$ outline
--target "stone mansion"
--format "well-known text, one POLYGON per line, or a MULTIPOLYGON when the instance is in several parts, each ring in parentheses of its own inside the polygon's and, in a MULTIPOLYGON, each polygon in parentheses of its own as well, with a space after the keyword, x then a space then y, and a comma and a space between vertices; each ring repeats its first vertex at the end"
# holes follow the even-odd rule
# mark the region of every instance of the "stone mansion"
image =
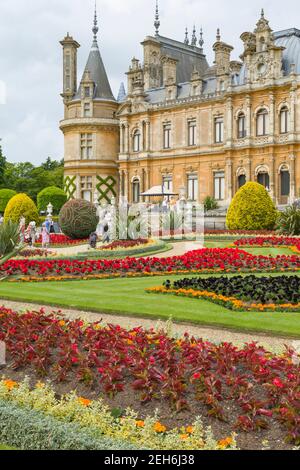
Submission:
POLYGON ((112 195, 133 202, 143 201, 142 193, 156 185, 194 201, 202 202, 207 195, 212 196, 223 206, 227 206, 238 189, 248 181, 257 181, 266 187, 277 206, 293 202, 300 194, 300 59, 300 30, 293 28, 273 33, 263 11, 253 32, 245 32, 240 36, 245 48, 239 61, 230 59, 233 47, 222 41, 219 29, 213 48, 215 56, 214 64, 209 66, 204 51, 202 30, 198 39, 194 30, 191 38, 186 34, 183 42, 161 36, 159 32, 160 24, 158 10, 156 6, 155 35, 146 37, 143 43, 143 61, 133 58, 128 71, 127 94, 122 84, 117 100, 113 95, 101 56, 97 40, 98 26, 95 12, 92 46, 80 84, 77 87, 77 51, 79 44, 68 34, 61 42, 63 49, 63 83, 64 119, 59 123, 65 139, 65 189, 69 197, 82 198, 93 201, 97 195, 100 203, 110 200, 112 195))

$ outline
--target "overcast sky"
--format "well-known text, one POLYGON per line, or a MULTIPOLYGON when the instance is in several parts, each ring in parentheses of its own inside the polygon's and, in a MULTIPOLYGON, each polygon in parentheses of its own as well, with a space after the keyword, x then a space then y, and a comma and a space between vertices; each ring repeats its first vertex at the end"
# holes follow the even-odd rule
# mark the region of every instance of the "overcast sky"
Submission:
MULTIPOLYGON (((36 164, 44 160, 48 156, 58 159, 63 158, 63 139, 58 127, 58 122, 62 117, 63 107, 60 95, 62 88, 62 54, 59 42, 68 31, 81 45, 79 52, 79 81, 87 59, 92 40, 91 30, 94 4, 94 0, 0 0, 0 80, 6 84, 7 93, 6 104, 0 104, 0 134, 3 149, 9 161, 30 161, 36 164)), ((222 39, 235 47, 232 57, 237 59, 241 52, 241 42, 239 38, 242 32, 254 30, 262 6, 273 30, 278 30, 294 27, 300 27, 300 13, 299 0, 160 0, 160 34, 179 40, 183 40, 186 25, 191 32, 194 22, 198 33, 201 25, 204 31, 205 51, 211 63, 213 59, 211 48, 215 38, 217 26, 221 28, 222 39)), ((125 73, 133 56, 142 58, 142 49, 140 43, 146 35, 153 34, 155 0, 97 0, 99 21, 99 45, 113 91, 116 96, 121 81, 126 81, 125 73)))

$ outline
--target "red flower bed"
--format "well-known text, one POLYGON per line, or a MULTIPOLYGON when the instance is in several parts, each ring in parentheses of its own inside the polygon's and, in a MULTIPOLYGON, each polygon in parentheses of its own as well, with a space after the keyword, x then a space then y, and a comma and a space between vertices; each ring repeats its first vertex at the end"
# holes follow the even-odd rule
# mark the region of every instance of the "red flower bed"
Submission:
POLYGON ((300 268, 300 257, 296 255, 290 256, 279 256, 275 258, 264 256, 256 256, 236 248, 210 249, 203 249, 189 252, 181 256, 175 256, 167 258, 128 258, 113 260, 101 259, 103 260, 33 260, 10 260, 0 267, 0 271, 8 276, 16 275, 54 276, 73 275, 81 277, 86 275, 113 274, 117 274, 124 275, 132 273, 146 274, 157 273, 196 272, 212 272, 219 271, 223 272, 276 271, 296 270, 300 268))
POLYGON ((125 248, 124 249, 146 244, 150 241, 147 239, 138 239, 136 240, 119 240, 115 241, 108 245, 104 246, 101 247, 101 250, 113 250, 121 248, 125 248))
POLYGON ((229 343, 215 344, 191 337, 186 333, 183 339, 171 338, 164 333, 136 328, 129 331, 115 325, 101 327, 99 323, 85 325, 81 320, 69 321, 55 315, 47 315, 42 311, 19 314, 3 307, 0 310, 0 339, 6 343, 9 367, 19 371, 29 366, 31 372, 42 376, 50 375, 54 382, 77 380, 89 387, 113 396, 126 389, 137 392, 142 403, 159 400, 166 401, 177 411, 189 408, 190 400, 194 400, 205 407, 210 418, 227 422, 235 429, 249 432, 270 427, 280 423, 289 441, 300 445, 300 368, 298 358, 294 350, 287 350, 285 354, 278 356, 270 353, 255 343, 246 345, 241 350, 229 343))
POLYGON ((277 237, 264 237, 248 238, 237 240, 233 243, 237 246, 283 246, 296 247, 300 250, 300 238, 292 237, 277 237))
MULTIPOLYGON (((81 244, 85 243, 89 243, 87 239, 79 240, 74 240, 70 238, 63 234, 56 234, 52 233, 51 235, 50 233, 50 243, 54 245, 59 245, 64 246, 81 244)), ((42 237, 40 234, 39 238, 37 238, 36 243, 41 245, 42 241, 42 237)))

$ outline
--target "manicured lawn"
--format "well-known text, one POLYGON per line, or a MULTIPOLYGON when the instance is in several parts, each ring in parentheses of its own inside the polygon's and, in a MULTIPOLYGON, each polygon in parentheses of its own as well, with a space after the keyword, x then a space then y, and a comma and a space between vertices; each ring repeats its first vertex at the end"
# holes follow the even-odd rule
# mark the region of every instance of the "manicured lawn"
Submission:
MULTIPOLYGON (((106 313, 121 314, 166 319, 172 316, 174 320, 198 323, 204 325, 214 325, 241 330, 259 331, 300 337, 300 314, 290 313, 235 312, 213 303, 207 301, 157 294, 147 294, 144 288, 161 285, 169 276, 129 279, 76 281, 35 283, 14 283, 0 282, 0 297, 9 299, 61 306, 106 313)), ((181 278, 183 276, 172 276, 172 279, 181 278)))
POLYGON ((7 445, 1 445, 0 443, 0 450, 16 450, 14 448, 6 446, 7 445))

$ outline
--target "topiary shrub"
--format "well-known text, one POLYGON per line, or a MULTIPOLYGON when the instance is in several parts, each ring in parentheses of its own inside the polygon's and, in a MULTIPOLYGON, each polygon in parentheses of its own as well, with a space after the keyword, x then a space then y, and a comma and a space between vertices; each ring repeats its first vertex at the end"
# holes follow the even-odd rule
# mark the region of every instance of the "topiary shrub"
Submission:
POLYGON ((277 218, 277 211, 266 189, 260 184, 253 182, 249 182, 242 187, 236 194, 233 199, 229 208, 226 221, 228 229, 233 230, 256 230, 273 229, 277 218))
POLYGON ((1 189, 0 192, 0 213, 2 213, 3 214, 10 199, 17 194, 14 190, 8 189, 1 189))
POLYGON ((63 205, 67 202, 67 196, 63 190, 55 186, 51 186, 45 188, 37 194, 37 203, 38 211, 46 211, 49 203, 53 204, 53 214, 58 214, 63 205))
POLYGON ((91 233, 95 231, 99 220, 97 213, 96 207, 91 203, 87 201, 78 199, 72 199, 67 202, 62 208, 59 215, 59 224, 63 233, 73 239, 83 239, 88 237, 91 233))
POLYGON ((37 208, 35 204, 31 198, 22 192, 21 194, 18 194, 11 198, 6 207, 4 215, 4 222, 8 222, 10 220, 13 222, 19 223, 21 217, 25 217, 27 225, 30 221, 34 221, 39 225, 39 216, 37 208))

